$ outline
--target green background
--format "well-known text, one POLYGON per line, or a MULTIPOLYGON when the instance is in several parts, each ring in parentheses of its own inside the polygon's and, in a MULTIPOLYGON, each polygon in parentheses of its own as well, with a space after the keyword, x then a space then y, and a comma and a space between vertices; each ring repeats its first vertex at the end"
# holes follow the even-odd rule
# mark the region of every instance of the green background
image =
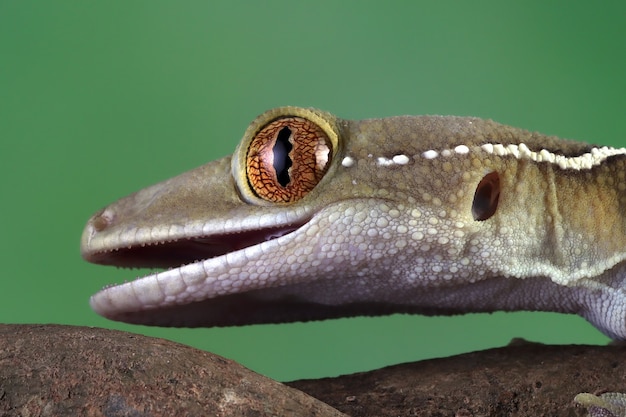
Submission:
POLYGON ((79 257, 79 240, 84 223, 93 212, 119 197, 232 152, 249 122, 262 111, 280 105, 315 106, 349 119, 408 114, 443 114, 472 115, 563 137, 612 145, 626 145, 625 103, 626 99, 626 2, 620 1, 594 3, 566 1, 492 2, 375 2, 361 1, 269 2, 147 1, 67 2, 0 1, 0 106, 1 256, 0 323, 58 323, 115 328, 167 338, 230 357, 261 373, 282 380, 333 375, 503 345, 515 336, 550 343, 604 343, 608 340, 580 317, 543 313, 503 313, 445 317, 398 316, 336 320, 312 323, 217 329, 167 329, 125 325, 100 318, 89 309, 88 297, 106 284, 134 278, 139 272, 87 264, 79 257))

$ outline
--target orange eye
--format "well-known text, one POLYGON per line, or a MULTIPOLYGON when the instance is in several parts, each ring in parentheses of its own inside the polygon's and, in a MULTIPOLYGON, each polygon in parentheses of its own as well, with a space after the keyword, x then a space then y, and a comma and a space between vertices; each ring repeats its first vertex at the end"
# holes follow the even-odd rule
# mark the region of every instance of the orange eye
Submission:
POLYGON ((275 120, 267 124, 258 132, 249 145, 246 157, 246 172, 248 183, 255 194, 262 199, 273 202, 290 203, 299 200, 312 190, 321 180, 328 168, 330 161, 332 145, 330 140, 324 131, 316 124, 306 119, 299 117, 283 117, 275 120))

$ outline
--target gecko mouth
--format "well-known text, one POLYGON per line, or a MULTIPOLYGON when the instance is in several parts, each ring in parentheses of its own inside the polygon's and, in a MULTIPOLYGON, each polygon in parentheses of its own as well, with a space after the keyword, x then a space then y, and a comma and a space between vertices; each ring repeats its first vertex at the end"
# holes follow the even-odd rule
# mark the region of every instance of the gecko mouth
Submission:
POLYGON ((139 268, 175 268, 188 264, 216 257, 287 235, 300 228, 305 222, 301 224, 257 230, 246 231, 223 235, 201 236, 193 238, 154 242, 84 254, 85 259, 92 263, 122 267, 139 268))

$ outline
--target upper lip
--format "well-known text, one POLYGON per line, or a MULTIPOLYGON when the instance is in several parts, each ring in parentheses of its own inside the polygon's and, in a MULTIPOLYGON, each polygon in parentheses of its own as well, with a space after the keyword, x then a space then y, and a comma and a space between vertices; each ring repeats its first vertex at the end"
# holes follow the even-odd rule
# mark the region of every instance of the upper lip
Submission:
POLYGON ((296 230, 306 222, 302 223, 270 228, 244 231, 233 233, 218 235, 201 236, 185 238, 162 242, 144 243, 117 248, 95 251, 86 251, 82 256, 90 262, 100 264, 124 267, 155 268, 173 268, 223 255, 232 252, 283 236, 296 230))

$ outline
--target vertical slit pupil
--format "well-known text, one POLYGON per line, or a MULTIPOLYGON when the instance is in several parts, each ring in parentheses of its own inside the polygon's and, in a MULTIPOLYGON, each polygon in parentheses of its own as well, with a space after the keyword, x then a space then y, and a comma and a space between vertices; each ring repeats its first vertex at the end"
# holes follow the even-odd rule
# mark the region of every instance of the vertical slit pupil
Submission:
POLYGON ((292 165, 292 161, 289 155, 293 147, 289 140, 291 138, 292 132, 288 127, 284 127, 279 131, 273 149, 274 158, 273 165, 278 182, 282 187, 286 187, 290 181, 289 169, 292 165))

